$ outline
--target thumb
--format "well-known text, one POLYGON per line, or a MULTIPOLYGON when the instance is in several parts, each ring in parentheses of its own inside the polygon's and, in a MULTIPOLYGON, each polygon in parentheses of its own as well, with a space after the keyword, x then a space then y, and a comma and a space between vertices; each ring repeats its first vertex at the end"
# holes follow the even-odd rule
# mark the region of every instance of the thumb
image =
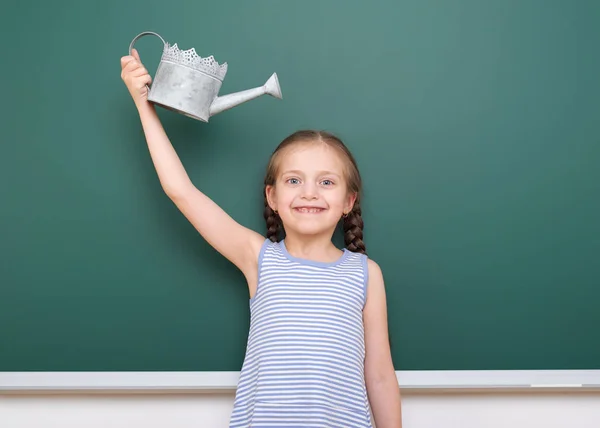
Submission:
POLYGON ((137 61, 141 62, 138 52, 134 47, 132 50, 132 55, 137 61))

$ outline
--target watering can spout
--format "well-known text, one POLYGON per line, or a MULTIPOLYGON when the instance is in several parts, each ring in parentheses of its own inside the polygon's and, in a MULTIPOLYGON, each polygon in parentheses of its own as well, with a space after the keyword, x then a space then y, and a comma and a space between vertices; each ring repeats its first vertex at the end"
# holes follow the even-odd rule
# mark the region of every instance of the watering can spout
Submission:
POLYGON ((218 97, 213 101, 210 107, 210 116, 212 116, 263 95, 267 94, 279 99, 282 99, 282 95, 278 79, 277 74, 273 73, 266 83, 262 86, 218 97))

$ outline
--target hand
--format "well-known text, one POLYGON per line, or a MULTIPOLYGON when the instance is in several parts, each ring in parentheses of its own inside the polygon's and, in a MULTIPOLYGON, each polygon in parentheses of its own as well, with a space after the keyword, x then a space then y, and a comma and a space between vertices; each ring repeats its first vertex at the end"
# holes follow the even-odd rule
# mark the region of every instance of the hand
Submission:
POLYGON ((148 89, 146 85, 150 84, 152 80, 147 70, 142 63, 136 49, 132 49, 132 55, 125 56, 121 58, 121 77, 129 91, 133 99, 134 103, 138 106, 143 103, 147 102, 148 89))

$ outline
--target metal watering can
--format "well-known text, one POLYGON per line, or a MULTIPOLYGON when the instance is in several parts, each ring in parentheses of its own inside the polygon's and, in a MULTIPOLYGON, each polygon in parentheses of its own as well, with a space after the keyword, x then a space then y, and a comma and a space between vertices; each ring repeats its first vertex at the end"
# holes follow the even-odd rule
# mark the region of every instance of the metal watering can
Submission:
POLYGON ((225 110, 229 109, 265 94, 281 99, 283 99, 276 72, 262 86, 222 96, 217 96, 227 71, 227 63, 220 64, 211 56, 204 58, 197 55, 194 48, 187 50, 180 50, 176 43, 172 46, 155 32, 146 31, 137 35, 129 45, 129 54, 131 55, 134 44, 141 37, 147 35, 157 36, 163 43, 163 51, 160 63, 153 79, 153 83, 149 85, 148 100, 167 109, 204 122, 208 122, 210 117, 225 110))

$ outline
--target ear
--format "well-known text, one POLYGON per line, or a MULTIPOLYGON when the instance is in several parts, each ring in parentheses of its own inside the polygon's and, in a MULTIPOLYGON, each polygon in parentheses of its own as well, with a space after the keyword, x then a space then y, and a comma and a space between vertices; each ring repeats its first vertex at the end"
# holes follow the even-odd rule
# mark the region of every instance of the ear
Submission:
POLYGON ((344 209, 344 214, 347 214, 352 211, 354 205, 358 196, 356 192, 353 192, 348 195, 344 209))
POLYGON ((265 188, 265 192, 268 205, 269 205, 272 210, 277 211, 277 208, 275 194, 275 187, 272 185, 267 185, 265 188))

